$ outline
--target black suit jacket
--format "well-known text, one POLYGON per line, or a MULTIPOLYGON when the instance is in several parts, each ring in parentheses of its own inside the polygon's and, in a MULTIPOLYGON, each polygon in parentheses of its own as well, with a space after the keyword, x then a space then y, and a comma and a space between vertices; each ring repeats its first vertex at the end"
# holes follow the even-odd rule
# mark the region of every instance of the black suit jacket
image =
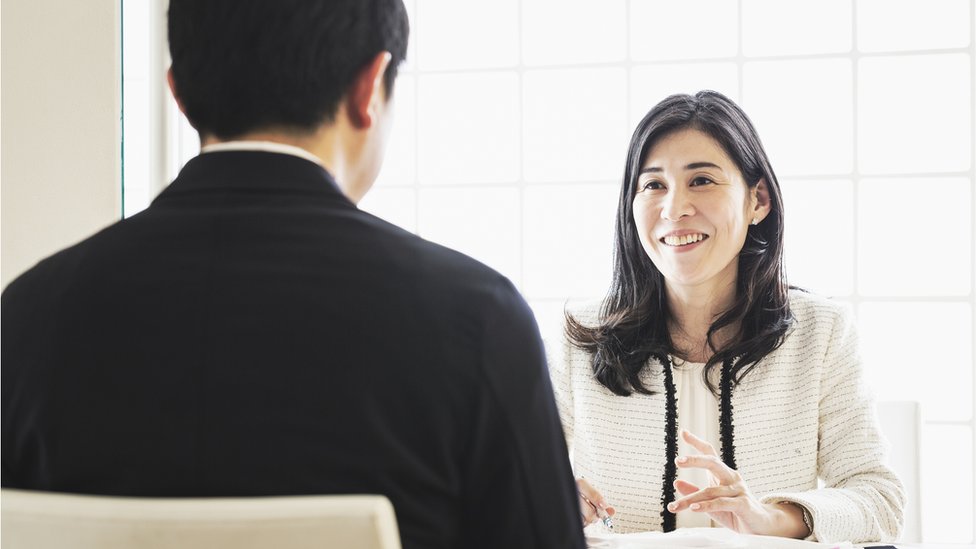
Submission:
POLYGON ((404 547, 583 547, 577 498, 536 324, 523 299, 504 277, 464 255, 425 241, 362 211, 345 198, 327 172, 315 164, 291 155, 239 151, 206 153, 194 159, 147 210, 45 260, 10 284, 2 296, 2 483, 4 487, 129 496, 238 496, 363 493, 386 494, 395 507, 404 547))

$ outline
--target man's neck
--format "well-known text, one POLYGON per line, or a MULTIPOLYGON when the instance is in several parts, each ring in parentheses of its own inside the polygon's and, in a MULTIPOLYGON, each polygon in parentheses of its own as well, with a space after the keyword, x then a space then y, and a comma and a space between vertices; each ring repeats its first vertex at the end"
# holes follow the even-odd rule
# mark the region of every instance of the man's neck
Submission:
POLYGON ((231 141, 210 142, 201 146, 201 153, 223 152, 230 151, 259 151, 286 154, 302 158, 323 167, 324 165, 320 159, 305 149, 283 143, 260 140, 237 140, 231 141))
POLYGON ((228 143, 257 142, 274 143, 298 148, 304 151, 316 159, 333 177, 342 188, 342 181, 347 180, 348 165, 346 161, 346 156, 338 144, 335 133, 329 127, 324 127, 319 130, 308 134, 296 134, 287 132, 269 131, 259 131, 246 133, 227 139, 220 139, 210 135, 201 137, 201 148, 228 143))

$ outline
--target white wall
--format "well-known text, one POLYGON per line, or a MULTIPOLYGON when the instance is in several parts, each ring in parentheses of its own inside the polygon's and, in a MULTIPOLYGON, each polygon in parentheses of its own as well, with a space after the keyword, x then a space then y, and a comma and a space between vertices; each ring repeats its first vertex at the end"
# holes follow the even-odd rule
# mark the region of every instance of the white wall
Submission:
POLYGON ((5 287, 12 279, 44 257, 79 240, 120 217, 121 173, 120 0, 86 0, 82 2, 51 0, 3 0, 0 39, 2 78, 2 136, 0 219, 0 285, 5 287))

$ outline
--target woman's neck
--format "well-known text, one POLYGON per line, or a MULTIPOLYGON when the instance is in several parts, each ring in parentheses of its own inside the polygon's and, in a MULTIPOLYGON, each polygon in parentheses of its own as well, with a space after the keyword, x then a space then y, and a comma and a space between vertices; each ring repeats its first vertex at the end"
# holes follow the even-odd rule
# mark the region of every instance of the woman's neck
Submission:
MULTIPOLYGON (((670 332, 672 341, 681 357, 692 362, 706 362, 712 355, 714 351, 708 344, 708 331, 715 319, 732 307, 736 294, 736 281, 734 277, 730 280, 725 280, 718 283, 694 286, 667 285, 667 296, 671 315, 670 332)), ((721 347, 735 332, 738 326, 725 326, 715 334, 714 343, 721 347)))

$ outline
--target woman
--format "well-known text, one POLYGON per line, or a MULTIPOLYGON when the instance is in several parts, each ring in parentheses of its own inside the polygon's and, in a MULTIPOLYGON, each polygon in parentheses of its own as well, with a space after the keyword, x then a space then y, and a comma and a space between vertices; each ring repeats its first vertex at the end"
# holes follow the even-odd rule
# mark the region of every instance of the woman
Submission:
POLYGON ((783 207, 778 183, 752 124, 738 106, 720 94, 704 90, 694 96, 672 95, 653 108, 638 125, 631 140, 617 213, 613 283, 603 303, 567 314, 566 340, 551 364, 553 382, 578 481, 584 524, 612 515, 615 531, 672 530, 677 527, 721 525, 743 533, 854 542, 896 539, 902 526, 905 500, 901 483, 883 463, 884 449, 862 378, 853 323, 845 309, 827 300, 788 287, 783 267, 783 207))

